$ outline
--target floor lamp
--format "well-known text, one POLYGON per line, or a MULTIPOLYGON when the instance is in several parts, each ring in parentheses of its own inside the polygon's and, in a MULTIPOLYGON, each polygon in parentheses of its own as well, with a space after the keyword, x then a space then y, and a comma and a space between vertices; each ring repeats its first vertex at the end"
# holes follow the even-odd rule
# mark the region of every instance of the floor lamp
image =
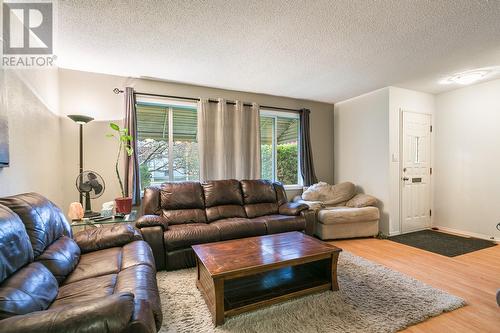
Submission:
MULTIPOLYGON (((79 173, 80 175, 83 171, 83 125, 85 125, 95 119, 93 118, 88 116, 80 115, 69 115, 67 116, 79 125, 79 173)), ((84 205, 83 204, 83 195, 80 191, 79 194, 79 198, 80 204, 84 205)))

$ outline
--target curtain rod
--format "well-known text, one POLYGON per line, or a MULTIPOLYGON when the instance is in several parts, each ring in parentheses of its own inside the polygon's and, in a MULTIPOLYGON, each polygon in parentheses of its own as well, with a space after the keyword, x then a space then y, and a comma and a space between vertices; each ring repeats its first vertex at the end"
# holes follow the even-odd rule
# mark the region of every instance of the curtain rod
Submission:
MULTIPOLYGON (((149 93, 135 92, 134 91, 134 95, 148 96, 169 98, 186 100, 195 101, 200 101, 200 99, 198 98, 178 96, 158 94, 149 93)), ((280 107, 260 105, 261 108, 273 110, 282 110, 296 112, 301 112, 301 109, 295 109, 280 107)), ((124 91, 114 87, 113 91, 115 94, 119 94, 124 92, 124 91)), ((209 99, 207 100, 211 103, 218 103, 218 100, 213 99, 209 99)), ((237 104, 233 101, 226 101, 227 104, 233 105, 237 104)), ((252 104, 246 103, 242 104, 245 106, 252 106, 252 104)))

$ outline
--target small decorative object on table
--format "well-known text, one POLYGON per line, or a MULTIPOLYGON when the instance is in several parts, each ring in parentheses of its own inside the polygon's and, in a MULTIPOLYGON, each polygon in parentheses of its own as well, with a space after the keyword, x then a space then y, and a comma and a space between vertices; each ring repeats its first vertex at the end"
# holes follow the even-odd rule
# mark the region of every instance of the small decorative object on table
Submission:
POLYGON ((112 217, 115 205, 114 201, 109 201, 111 202, 107 202, 103 203, 101 211, 101 216, 104 217, 112 217))
POLYGON ((84 212, 82 204, 78 202, 74 202, 70 204, 68 211, 68 217, 72 220, 79 220, 83 219, 84 215, 84 212))
POLYGON ((116 213, 120 213, 129 214, 132 208, 132 198, 126 196, 121 176, 119 170, 119 165, 120 161, 121 153, 124 147, 126 152, 129 157, 133 155, 133 149, 130 144, 134 137, 128 134, 128 129, 122 128, 118 125, 114 123, 110 123, 110 128, 116 132, 116 134, 111 133, 106 135, 107 137, 116 138, 119 143, 119 147, 116 161, 115 166, 115 170, 119 183, 121 191, 121 197, 115 199, 116 207, 116 213))

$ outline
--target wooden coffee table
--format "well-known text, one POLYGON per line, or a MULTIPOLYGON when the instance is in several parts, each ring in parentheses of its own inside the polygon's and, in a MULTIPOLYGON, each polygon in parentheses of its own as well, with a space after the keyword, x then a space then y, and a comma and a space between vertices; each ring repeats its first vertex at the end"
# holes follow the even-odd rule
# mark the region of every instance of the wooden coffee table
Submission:
POLYGON ((308 294, 328 290, 338 290, 337 273, 337 263, 339 254, 342 250, 336 247, 299 232, 284 233, 191 246, 196 254, 197 268, 197 278, 196 285, 201 292, 212 315, 214 324, 219 325, 224 323, 225 317, 235 315, 265 306, 308 294))

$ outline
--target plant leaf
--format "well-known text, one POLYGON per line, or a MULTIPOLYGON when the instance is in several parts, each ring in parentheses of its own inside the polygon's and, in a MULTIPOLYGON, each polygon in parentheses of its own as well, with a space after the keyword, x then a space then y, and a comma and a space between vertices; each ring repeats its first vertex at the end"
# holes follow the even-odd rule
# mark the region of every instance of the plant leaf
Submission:
POLYGON ((107 136, 106 137, 112 138, 110 137, 115 137, 114 134, 109 133, 105 135, 107 136))
POLYGON ((120 131, 120 127, 116 124, 114 123, 110 123, 110 127, 114 130, 116 131, 120 131))
POLYGON ((132 156, 133 152, 133 148, 129 147, 131 146, 127 146, 125 147, 127 152, 128 156, 132 156))

